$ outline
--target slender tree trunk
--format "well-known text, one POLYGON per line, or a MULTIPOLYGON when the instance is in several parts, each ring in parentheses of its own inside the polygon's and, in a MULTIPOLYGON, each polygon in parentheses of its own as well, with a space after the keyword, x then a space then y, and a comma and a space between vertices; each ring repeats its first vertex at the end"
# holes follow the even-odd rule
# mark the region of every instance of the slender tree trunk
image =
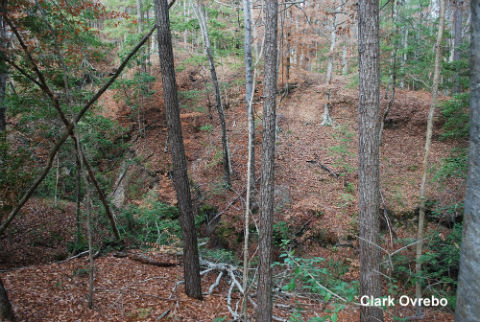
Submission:
POLYGON ((480 305, 477 304, 480 297, 480 255, 479 251, 480 247, 480 134, 480 0, 471 0, 471 37, 470 110, 470 127, 469 168, 468 173, 464 207, 463 230, 460 258, 460 266, 457 291, 455 317, 455 321, 460 322, 471 322, 478 321, 480 314, 480 305))
POLYGON ((408 26, 405 26, 404 29, 403 48, 403 52, 404 50, 402 57, 401 65, 403 76, 400 83, 400 87, 403 88, 405 87, 405 68, 407 59, 408 39, 408 26))
MULTIPOLYGON (((6 12, 6 1, 2 0, 0 3, 0 145, 6 138, 6 107, 5 102, 6 88, 6 84, 8 76, 8 69, 4 57, 7 46, 8 41, 6 33, 6 24, 3 17, 6 12)), ((2 158, 1 154, 0 158, 2 158)))
MULTIPOLYGON (((147 54, 146 56, 147 64, 147 72, 150 72, 151 70, 151 59, 150 57, 152 53, 150 50, 150 42, 153 42, 154 37, 151 39, 149 38, 145 47, 144 50, 147 54)), ((146 16, 147 24, 149 23, 150 19, 149 15, 150 11, 150 9, 149 9, 147 10, 146 11, 146 16)))
MULTIPOLYGON (((140 36, 143 32, 143 26, 144 20, 143 9, 142 0, 136 0, 136 6, 138 18, 137 27, 137 31, 140 36)), ((148 51, 148 49, 142 48, 140 51, 142 69, 146 74, 146 54, 148 51)))
POLYGON ((342 71, 342 75, 347 75, 348 71, 348 63, 347 54, 348 56, 347 47, 347 40, 345 36, 345 40, 343 45, 342 56, 342 64, 343 68, 342 71))
POLYGON ((81 206, 81 161, 78 157, 78 153, 77 155, 77 159, 76 163, 77 165, 76 182, 76 241, 77 245, 79 245, 81 241, 81 206))
POLYGON ((397 4, 398 0, 393 0, 392 8, 392 12, 391 16, 394 27, 392 38, 392 50, 390 60, 390 76, 389 83, 391 89, 390 98, 386 108, 381 119, 379 134, 379 144, 382 145, 382 139, 385 121, 395 100, 396 86, 397 70, 397 57, 398 43, 399 29, 397 23, 397 4))
POLYGON ((337 8, 337 3, 338 2, 334 1, 333 8, 334 11, 332 21, 330 33, 330 48, 329 52, 327 69, 326 80, 327 89, 326 96, 326 102, 324 105, 324 112, 323 112, 321 125, 326 126, 330 126, 334 123, 330 116, 329 109, 329 103, 331 92, 330 86, 332 78, 334 59, 335 47, 336 43, 337 15, 338 11, 340 11, 344 3, 341 3, 337 8))
MULTIPOLYGON (((379 40, 379 11, 378 0, 359 0, 359 17, 358 29, 359 73, 359 202, 360 269, 360 294, 380 298, 382 294, 382 285, 380 269, 381 255, 379 248, 379 152, 378 132, 379 128, 380 59, 379 40)), ((360 322, 383 321, 383 312, 381 308, 372 306, 362 306, 360 310, 360 322)))
POLYGON ((6 83, 8 76, 6 72, 6 67, 4 63, 0 61, 0 142, 4 140, 5 140, 6 134, 6 108, 5 101, 6 87, 6 83))
POLYGON ((264 67, 264 92, 262 150, 261 208, 260 219, 259 244, 259 277, 257 289, 257 295, 258 305, 256 314, 257 322, 270 322, 272 319, 272 276, 271 266, 272 262, 272 241, 274 198, 274 166, 275 144, 276 104, 277 82, 277 37, 278 15, 278 5, 277 0, 266 0, 265 52, 264 67))
POLYGON ((180 119, 177 89, 174 66, 174 60, 170 29, 170 24, 167 0, 154 0, 158 35, 159 57, 161 70, 163 91, 169 137, 169 142, 173 167, 173 181, 177 196, 182 232, 184 243, 184 251, 183 255, 184 267, 185 291, 188 296, 202 300, 199 258, 196 232, 194 222, 194 218, 187 167, 187 163, 185 153, 180 119))
POLYGON ((7 294, 1 279, 0 280, 0 321, 16 321, 14 313, 7 294))
POLYGON ((226 126, 223 104, 222 103, 221 94, 211 49, 205 15, 203 6, 201 2, 192 2, 192 6, 199 22, 202 35, 203 35, 204 45, 204 49, 208 58, 210 67, 210 71, 215 93, 216 107, 219 117, 221 127, 222 135, 223 156, 224 178, 225 182, 228 187, 232 186, 230 176, 232 171, 226 126))
MULTIPOLYGON (((455 13, 454 35, 453 50, 453 62, 458 64, 460 57, 460 51, 459 47, 462 42, 462 29, 463 7, 463 0, 456 0, 455 13)), ((453 84, 453 93, 460 93, 461 89, 459 77, 459 71, 458 66, 456 66, 454 75, 453 84)))
POLYGON ((248 150, 247 173, 247 184, 246 199, 245 216, 244 239, 244 255, 243 282, 244 296, 242 309, 243 321, 248 321, 248 308, 249 280, 248 276, 249 266, 249 220, 252 202, 255 192, 254 153, 255 149, 254 142, 255 129, 253 104, 254 86, 254 78, 252 66, 252 53, 251 42, 252 38, 251 7, 250 0, 243 0, 245 33, 244 44, 245 58, 246 80, 246 91, 245 98, 248 122, 248 150))
MULTIPOLYGON (((184 22, 187 22, 188 20, 187 3, 187 1, 183 1, 183 14, 184 22)), ((184 43, 187 48, 188 44, 188 32, 186 28, 185 29, 183 32, 183 37, 184 43)))
MULTIPOLYGON (((94 262, 93 245, 92 220, 91 218, 93 209, 90 194, 90 188, 86 185, 86 198, 87 220, 86 224, 87 226, 88 252, 89 256, 89 272, 88 305, 89 309, 93 309, 94 285, 94 269, 95 271, 94 262)), ((86 181, 87 175, 85 171, 84 176, 85 183, 86 181)))
POLYGON ((54 201, 54 207, 57 207, 58 201, 58 188, 60 173, 60 164, 59 155, 57 155, 56 160, 57 165, 56 167, 55 182, 54 201))
MULTIPOLYGON (((427 173, 428 160, 431 144, 431 140, 433 128, 433 119, 435 110, 437 103, 439 81, 440 77, 441 49, 444 25, 445 17, 445 0, 440 0, 440 20, 435 49, 435 59, 432 92, 432 99, 428 116, 423 166, 422 177, 420 191, 420 198, 419 215, 416 251, 416 262, 415 269, 417 277, 415 294, 417 298, 422 298, 421 279, 421 257, 423 249, 424 228, 425 212, 425 196, 427 173)), ((418 315, 422 315, 421 307, 418 307, 418 315)))

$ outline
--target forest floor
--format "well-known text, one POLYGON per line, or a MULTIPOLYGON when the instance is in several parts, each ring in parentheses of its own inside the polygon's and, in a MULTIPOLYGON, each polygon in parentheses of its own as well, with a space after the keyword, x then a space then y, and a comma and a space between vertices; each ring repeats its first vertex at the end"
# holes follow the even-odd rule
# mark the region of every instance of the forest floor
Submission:
MULTIPOLYGON (((11 225, 9 237, 1 240, 0 261, 1 276, 18 318, 23 321, 154 321, 164 314, 164 321, 211 321, 216 318, 231 318, 226 305, 227 286, 223 280, 216 291, 200 302, 184 296, 181 284, 171 296, 171 291, 177 281, 182 280, 181 258, 171 248, 158 246, 141 252, 150 258, 177 264, 171 267, 157 267, 110 254, 96 258, 95 307, 92 311, 86 305, 88 278, 84 271, 88 260, 80 258, 54 263, 73 237, 75 217, 74 205, 65 202, 61 210, 52 209, 51 202, 33 199, 24 208, 20 217, 11 225)), ((357 90, 351 86, 349 77, 338 76, 332 86, 331 115, 335 123, 332 127, 320 127, 326 89, 319 74, 293 70, 291 82, 297 86, 279 103, 277 114, 279 128, 276 147, 275 223, 286 223, 286 235, 296 246, 297 255, 319 256, 348 266, 348 272, 341 277, 347 281, 358 280, 358 259, 357 150, 358 135, 357 90), (334 176, 322 168, 321 164, 339 176, 334 176)), ((187 66, 178 76, 182 126, 190 176, 200 192, 195 198, 222 211, 222 223, 234 235, 220 241, 220 245, 241 254, 243 202, 241 196, 245 188, 247 149, 246 117, 241 69, 235 71, 225 67, 219 68, 220 81, 230 85, 225 92, 227 125, 234 173, 232 192, 222 188, 220 127, 215 109, 213 93, 202 93, 209 81, 208 70, 187 66)), ((384 230, 383 246, 389 253, 403 246, 398 240, 416 237, 416 207, 422 169, 426 120, 431 97, 429 93, 397 90, 396 99, 386 123, 381 152, 381 187, 394 232, 392 245, 388 228, 384 230)), ((166 131, 159 67, 154 65, 152 73, 157 79, 152 88, 156 93, 144 101, 145 136, 136 136, 131 150, 148 160, 145 169, 132 170, 131 178, 146 176, 145 172, 154 173, 154 185, 145 182, 138 186, 138 198, 129 198, 130 202, 142 204, 145 192, 155 192, 159 200, 172 204, 177 203, 169 175, 169 154, 164 152, 166 131)), ((136 128, 136 119, 127 105, 114 99, 114 91, 109 91, 102 98, 102 114, 117 120, 123 125, 136 128)), ((463 182, 451 180, 447 185, 429 184, 427 198, 450 203, 463 197, 463 182)), ((433 170, 452 148, 465 142, 441 141, 437 129, 434 134, 429 163, 433 170)), ((254 102, 256 114, 256 160, 258 176, 261 150, 262 86, 257 84, 254 102)), ((307 318, 321 314, 325 307, 303 299, 295 298, 284 302, 294 308, 296 302, 305 308, 307 318)), ((424 321, 453 321, 453 313, 445 309, 426 309, 424 321)), ((415 308, 398 306, 385 310, 387 321, 415 315, 415 308)), ((359 307, 350 306, 339 314, 339 321, 358 321, 359 307)), ((217 275, 212 272, 202 278, 205 290, 213 283, 217 275)), ((292 310, 275 306, 274 314, 287 319, 292 310)), ((448 235, 449 230, 433 220, 427 224, 448 235)), ((400 294, 412 294, 412 288, 402 289, 400 284, 400 294)), ((437 115, 436 129, 440 128, 441 116, 437 115)), ((404 253, 411 256, 413 250, 406 248, 404 253)), ((382 109, 388 100, 382 99, 382 109)), ((281 251, 277 246, 277 260, 281 251)), ((225 61, 223 67, 233 63, 225 61)), ((251 247, 255 250, 255 237, 251 247)))

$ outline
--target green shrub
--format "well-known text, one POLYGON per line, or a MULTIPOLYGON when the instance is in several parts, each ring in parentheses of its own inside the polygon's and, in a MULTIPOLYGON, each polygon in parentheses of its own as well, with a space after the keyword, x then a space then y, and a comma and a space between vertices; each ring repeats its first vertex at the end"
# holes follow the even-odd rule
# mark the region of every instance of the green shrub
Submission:
POLYGON ((448 179, 452 177, 462 178, 466 178, 467 171, 468 165, 468 154, 466 148, 453 148, 450 154, 447 158, 442 158, 440 165, 434 173, 432 181, 444 182, 448 179))
POLYGON ((469 116, 468 111, 469 107, 470 93, 462 93, 453 96, 450 100, 445 102, 442 107, 441 111, 446 120, 442 128, 443 132, 444 133, 440 136, 444 139, 455 138, 468 138, 469 134, 469 116))
POLYGON ((421 257, 422 263, 422 279, 424 291, 427 295, 434 295, 438 297, 444 297, 448 299, 449 307, 455 309, 456 291, 459 268, 459 259, 463 224, 457 223, 448 235, 444 236, 440 235, 437 231, 431 231, 429 238, 430 242, 428 243, 425 254, 421 257))
MULTIPOLYGON (((325 266, 325 259, 320 257, 308 258, 295 257, 293 251, 285 251, 289 241, 285 241, 281 244, 285 252, 280 255, 284 262, 276 262, 272 265, 279 267, 282 270, 287 272, 286 278, 287 282, 282 288, 285 291, 290 292, 294 291, 298 293, 304 292, 308 293, 310 298, 317 298, 318 300, 327 302, 331 301, 333 305, 333 309, 328 309, 324 311, 330 314, 324 317, 317 317, 308 321, 326 321, 327 317, 331 321, 337 321, 337 316, 338 312, 344 309, 344 302, 332 294, 334 293, 343 298, 348 302, 353 302, 356 295, 358 295, 358 282, 355 281, 350 283, 341 280, 341 276, 349 270, 344 264, 338 265, 331 261, 325 266), (338 303, 340 300, 342 304, 338 303)), ((303 322, 303 310, 297 307, 289 320, 294 321, 303 322)))

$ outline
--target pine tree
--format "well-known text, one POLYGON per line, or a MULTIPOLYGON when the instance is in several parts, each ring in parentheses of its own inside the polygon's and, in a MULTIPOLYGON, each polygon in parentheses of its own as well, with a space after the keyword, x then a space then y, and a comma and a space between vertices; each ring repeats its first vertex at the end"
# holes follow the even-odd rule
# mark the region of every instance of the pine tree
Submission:
POLYGON ((173 181, 178 201, 184 246, 183 258, 184 266, 185 291, 188 296, 202 300, 199 258, 196 232, 194 222, 194 218, 186 160, 180 120, 178 97, 174 66, 174 60, 170 28, 170 23, 167 0, 155 0, 155 10, 158 33, 159 56, 161 68, 163 91, 167 122, 169 142, 173 166, 173 181))
POLYGON ((478 321, 480 314, 480 307, 477 302, 480 297, 480 240, 479 236, 480 226, 480 110, 480 0, 471 0, 471 22, 472 26, 471 37, 471 46, 470 107, 470 135, 469 158, 469 166, 464 207, 463 234, 460 257, 460 266, 457 291, 455 317, 456 322, 469 322, 478 321))
MULTIPOLYGON (((360 291, 361 295, 373 296, 375 299, 381 297, 382 289, 380 270, 381 255, 379 248, 379 148, 379 115, 380 71, 379 24, 379 11, 378 0, 360 0, 358 9, 359 13, 358 31, 359 75, 359 186, 359 225, 360 253, 360 291)), ((360 322, 383 321, 383 312, 381 308, 370 306, 362 306, 360 313, 360 322)))

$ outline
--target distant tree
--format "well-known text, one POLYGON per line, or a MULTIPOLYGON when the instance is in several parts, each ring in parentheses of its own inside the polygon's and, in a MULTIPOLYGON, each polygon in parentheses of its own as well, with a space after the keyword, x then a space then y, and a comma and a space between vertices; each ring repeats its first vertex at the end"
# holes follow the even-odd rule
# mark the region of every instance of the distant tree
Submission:
POLYGON ((469 166, 464 207, 463 230, 463 234, 460 257, 460 266, 457 291, 455 317, 456 322, 469 322, 478 321, 480 314, 480 306, 478 303, 480 296, 480 233, 479 235, 480 227, 480 0, 471 0, 471 53, 470 94, 470 135, 469 158, 469 166))
MULTIPOLYGON (((359 15, 358 30, 359 76, 359 208, 360 265, 360 294, 380 298, 382 293, 382 287, 380 271, 381 255, 379 245, 379 136, 379 114, 380 70, 379 25, 379 7, 378 0, 360 0, 358 10, 359 15)), ((362 306, 360 310, 360 322, 383 321, 383 312, 381 308, 370 306, 362 306)))
POLYGON ((328 57, 328 61, 326 79, 327 90, 326 95, 326 102, 324 106, 324 112, 322 116, 322 120, 321 125, 330 126, 334 123, 330 116, 329 109, 329 104, 331 92, 330 85, 331 85, 333 70, 335 49, 337 41, 337 29, 339 25, 337 18, 341 11, 344 6, 348 0, 341 0, 337 7, 337 1, 334 1, 333 5, 332 20, 330 30, 330 47, 328 57))
POLYGON ((164 101, 166 113, 169 142, 173 167, 173 181, 178 201, 184 246, 183 258, 184 266, 185 291, 188 296, 202 300, 199 258, 196 232, 194 222, 194 218, 186 160, 180 119, 177 89, 175 74, 169 15, 167 0, 154 0, 155 8, 156 20, 158 31, 158 42, 164 101))
POLYGON ((215 93, 216 107, 219 117, 222 134, 223 158, 224 175, 226 186, 231 187, 231 181, 230 176, 232 171, 226 126, 223 103, 222 102, 221 93, 219 85, 212 52, 210 42, 206 20, 204 12, 204 7, 200 1, 192 1, 194 12, 198 20, 203 38, 204 47, 209 63, 211 76, 215 93))
POLYGON ((262 138, 261 195, 259 243, 259 277, 257 289, 257 293, 258 305, 256 314, 257 318, 257 322, 270 322, 272 319, 272 276, 271 266, 272 262, 272 242, 274 199, 274 165, 275 143, 276 105, 277 83, 277 43, 278 5, 277 0, 266 0, 265 43, 264 74, 264 87, 263 94, 264 98, 263 113, 263 131, 262 138))
MULTIPOLYGON (((452 58, 454 63, 458 63, 460 60, 460 54, 461 52, 459 48, 462 42, 462 36, 463 6, 463 0, 456 0, 455 3, 454 26, 454 37, 452 46, 453 52, 452 58)), ((455 66, 455 71, 453 81, 453 93, 459 93, 461 90, 459 72, 458 66, 455 66)))
POLYGON ((381 118, 380 124, 379 137, 379 144, 382 144, 382 140, 383 132, 385 121, 394 102, 395 98, 397 82, 396 83, 397 75, 397 58, 398 44, 399 28, 397 18, 397 10, 398 0, 392 0, 392 6, 391 17, 393 25, 394 25, 391 38, 392 45, 392 49, 390 57, 389 76, 389 82, 387 88, 385 92, 385 98, 389 97, 388 96, 388 89, 390 86, 390 97, 386 108, 381 118))
POLYGON ((6 0, 2 0, 0 3, 0 67, 0 145, 5 136, 6 126, 6 107, 5 102, 6 86, 8 75, 8 71, 4 56, 6 55, 6 48, 8 43, 6 29, 6 24, 4 18, 5 13, 6 9, 6 0))
POLYGON ((6 291, 2 282, 0 278, 0 321, 15 321, 15 318, 13 310, 8 298, 6 291))
MULTIPOLYGON (((437 103, 439 82, 440 78, 441 50, 445 16, 445 0, 440 0, 440 21, 435 48, 435 58, 432 93, 432 98, 428 116, 423 164, 422 177, 420 191, 420 197, 419 214, 417 238, 416 251, 416 264, 415 269, 417 276, 415 296, 418 298, 422 297, 421 283, 420 279, 421 269, 421 259, 423 247, 425 212, 425 197, 427 173, 427 168, 433 129, 433 119, 437 103)), ((421 306, 418 309, 418 316, 421 312, 421 306)))

